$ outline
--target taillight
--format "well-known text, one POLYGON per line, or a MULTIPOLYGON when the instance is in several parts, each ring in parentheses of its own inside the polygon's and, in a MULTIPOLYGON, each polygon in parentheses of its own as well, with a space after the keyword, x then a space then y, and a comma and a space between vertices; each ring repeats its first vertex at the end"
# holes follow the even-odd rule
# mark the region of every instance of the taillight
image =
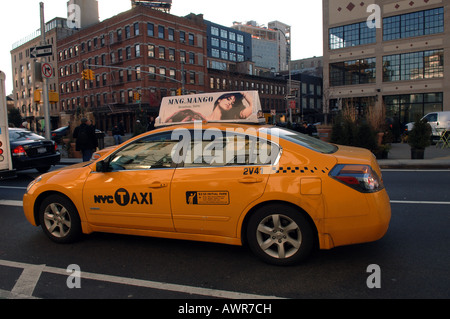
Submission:
POLYGON ((361 192, 366 193, 371 193, 379 191, 384 188, 382 181, 379 176, 375 173, 369 165, 340 164, 334 167, 331 171, 329 175, 333 178, 344 184, 361 192))
POLYGON ((12 152, 13 156, 22 156, 26 155, 26 152, 23 146, 19 145, 21 146, 19 146, 15 148, 14 148, 12 152))

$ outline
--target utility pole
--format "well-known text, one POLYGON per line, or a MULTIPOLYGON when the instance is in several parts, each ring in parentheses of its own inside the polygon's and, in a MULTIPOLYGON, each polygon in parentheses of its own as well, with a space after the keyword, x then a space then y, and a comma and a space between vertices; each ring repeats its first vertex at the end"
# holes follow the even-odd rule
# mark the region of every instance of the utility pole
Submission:
MULTIPOLYGON (((42 87, 43 97, 44 116, 45 122, 45 139, 51 139, 50 115, 49 100, 48 81, 47 77, 43 77, 43 89, 42 87)), ((41 45, 46 45, 46 39, 44 11, 44 3, 40 1, 40 9, 41 31, 41 45)), ((42 56, 42 63, 47 62, 47 58, 42 56)))

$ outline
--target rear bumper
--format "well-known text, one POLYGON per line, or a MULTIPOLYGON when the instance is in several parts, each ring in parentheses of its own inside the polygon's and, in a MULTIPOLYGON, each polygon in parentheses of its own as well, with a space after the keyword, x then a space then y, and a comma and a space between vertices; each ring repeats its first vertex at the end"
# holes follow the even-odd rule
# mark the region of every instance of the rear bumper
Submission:
POLYGON ((61 159, 61 155, 60 153, 56 153, 51 155, 39 157, 40 158, 30 158, 26 156, 22 156, 14 157, 13 155, 13 166, 16 170, 33 169, 31 168, 45 167, 59 164, 59 163, 61 159))
POLYGON ((385 189, 377 193, 367 194, 367 210, 364 210, 364 214, 353 216, 326 219, 326 230, 325 239, 321 244, 321 249, 330 249, 334 247, 371 242, 379 240, 386 234, 389 227, 391 216, 391 209, 389 197, 385 189))

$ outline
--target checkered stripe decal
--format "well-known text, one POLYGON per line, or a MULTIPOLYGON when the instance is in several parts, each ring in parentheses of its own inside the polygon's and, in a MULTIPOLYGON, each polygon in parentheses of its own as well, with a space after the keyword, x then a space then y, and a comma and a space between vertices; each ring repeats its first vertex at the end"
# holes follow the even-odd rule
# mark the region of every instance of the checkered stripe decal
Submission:
POLYGON ((277 174, 286 174, 290 173, 297 174, 295 173, 303 174, 308 173, 319 174, 321 173, 326 174, 329 172, 329 168, 325 167, 324 169, 319 169, 316 167, 302 167, 298 166, 292 167, 288 166, 290 167, 272 167, 272 171, 277 174))

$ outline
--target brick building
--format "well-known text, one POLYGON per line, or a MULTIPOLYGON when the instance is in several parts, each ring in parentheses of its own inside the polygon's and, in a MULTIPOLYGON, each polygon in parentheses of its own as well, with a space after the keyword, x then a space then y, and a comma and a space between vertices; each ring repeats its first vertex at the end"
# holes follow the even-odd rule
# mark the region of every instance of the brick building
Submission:
POLYGON ((184 89, 185 93, 199 93, 204 91, 207 74, 206 61, 206 26, 201 15, 187 18, 172 15, 143 6, 137 6, 132 9, 80 31, 58 42, 57 51, 60 103, 60 112, 72 115, 79 115, 86 112, 91 112, 95 118, 96 126, 102 130, 109 130, 118 121, 123 120, 128 131, 132 130, 135 121, 140 112, 153 116, 157 116, 161 99, 165 96, 177 94, 177 90, 184 89), (93 81, 82 80, 81 72, 86 69, 91 69, 95 72, 93 81))

